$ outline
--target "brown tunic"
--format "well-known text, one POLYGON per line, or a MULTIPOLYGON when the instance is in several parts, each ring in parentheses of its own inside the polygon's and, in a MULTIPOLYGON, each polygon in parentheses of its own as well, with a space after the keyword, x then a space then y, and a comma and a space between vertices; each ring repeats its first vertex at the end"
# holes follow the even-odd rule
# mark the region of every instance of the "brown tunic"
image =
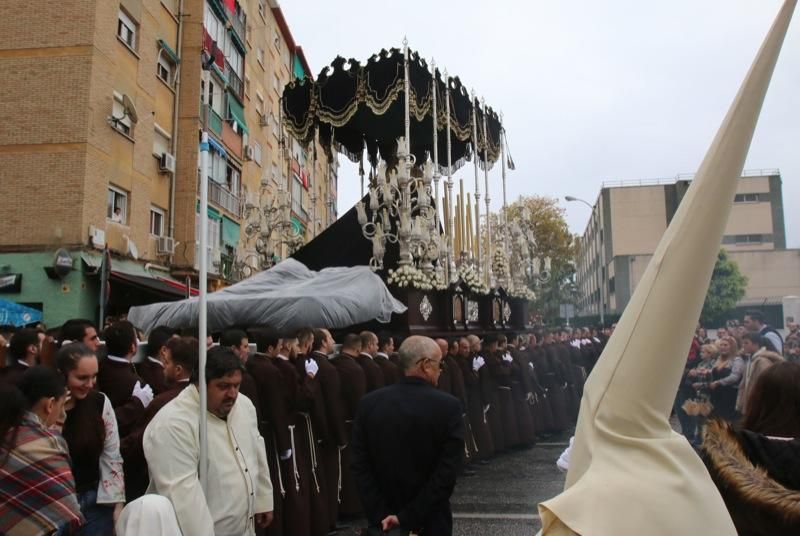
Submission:
POLYGON ((378 353, 374 358, 374 362, 379 366, 383 374, 384 382, 386 386, 396 383, 403 375, 400 369, 396 364, 389 360, 389 358, 383 354, 378 353))
MULTIPOLYGON (((456 360, 461 369, 466 391, 467 403, 467 414, 472 434, 472 445, 477 459, 489 459, 494 453, 494 446, 491 433, 486 416, 483 410, 484 406, 479 373, 474 372, 472 366, 472 356, 463 357, 459 355, 456 360)), ((485 365, 481 370, 486 369, 485 365)))
POLYGON ((164 376, 164 372, 163 365, 159 362, 154 362, 151 358, 147 358, 142 362, 137 364, 136 369, 142 379, 143 383, 148 385, 153 389, 154 395, 158 395, 166 391, 169 387, 164 376))
POLYGON ((283 394, 282 375, 271 359, 262 354, 255 354, 247 361, 247 368, 254 380, 258 394, 258 403, 260 407, 260 420, 259 424, 260 434, 264 437, 268 463, 273 486, 274 512, 273 521, 264 533, 269 536, 282 536, 284 521, 283 511, 285 490, 284 476, 280 471, 279 454, 288 451, 291 447, 288 425, 288 415, 283 394))
POLYGON ((380 366, 376 364, 371 356, 367 354, 362 353, 355 357, 356 362, 364 370, 366 381, 367 392, 370 392, 385 386, 385 380, 380 366))
POLYGON ((339 485, 341 477, 339 470, 339 446, 347 445, 348 441, 343 415, 341 385, 338 371, 330 362, 326 355, 318 352, 312 352, 311 356, 320 368, 316 377, 319 383, 326 425, 323 434, 319 439, 319 451, 325 479, 329 529, 335 527, 338 518, 340 490, 339 485))
MULTIPOLYGON (((331 360, 331 364, 338 370, 341 383, 341 394, 343 414, 349 444, 352 431, 352 426, 360 400, 367 393, 367 381, 364 371, 356 361, 354 357, 347 354, 339 354, 331 360)), ((341 452, 342 482, 342 498, 340 504, 340 514, 352 515, 359 514, 362 510, 355 483, 350 467, 350 448, 346 447, 341 452)))
POLYGON ((133 364, 117 362, 107 358, 101 360, 97 380, 98 390, 104 393, 109 399, 114 409, 119 431, 120 439, 124 439, 128 434, 134 431, 138 423, 145 413, 145 408, 141 401, 132 395, 135 384, 139 382, 144 385, 133 364))

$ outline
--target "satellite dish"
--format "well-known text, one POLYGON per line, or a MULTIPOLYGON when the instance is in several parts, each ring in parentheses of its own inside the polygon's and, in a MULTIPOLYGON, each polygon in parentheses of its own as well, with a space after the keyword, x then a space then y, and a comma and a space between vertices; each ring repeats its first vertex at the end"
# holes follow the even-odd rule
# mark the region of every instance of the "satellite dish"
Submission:
POLYGON ((135 106, 133 102, 127 94, 123 94, 122 100, 124 111, 126 116, 130 118, 131 122, 135 124, 138 122, 138 114, 135 106))

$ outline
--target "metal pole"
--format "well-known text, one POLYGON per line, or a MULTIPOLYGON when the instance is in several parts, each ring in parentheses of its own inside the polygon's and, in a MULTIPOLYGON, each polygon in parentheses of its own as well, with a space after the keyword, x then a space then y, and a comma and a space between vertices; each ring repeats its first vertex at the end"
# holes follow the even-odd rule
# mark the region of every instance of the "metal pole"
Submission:
POLYGON ((484 140, 484 168, 486 219, 485 225, 486 229, 486 250, 484 254, 486 267, 485 270, 485 281, 487 286, 491 286, 491 261, 492 249, 490 211, 489 176, 488 163, 488 146, 489 142, 487 126, 487 109, 485 105, 485 101, 482 97, 481 102, 483 109, 483 121, 482 121, 484 140))
MULTIPOLYGON (((207 286, 208 264, 208 196, 209 145, 207 128, 208 118, 208 101, 203 108, 203 128, 200 147, 201 155, 200 200, 199 216, 200 222, 200 235, 198 252, 199 256, 199 281, 198 328, 199 350, 198 370, 199 374, 198 388, 200 400, 199 423, 200 458, 198 470, 199 479, 204 492, 208 490, 207 392, 206 377, 207 347, 206 343, 207 325, 207 286)), ((203 68, 204 88, 209 88, 208 70, 203 68)))
POLYGON ((502 112, 500 113, 501 127, 501 136, 500 155, 502 163, 502 181, 503 203, 503 222, 505 231, 503 237, 503 249, 508 255, 508 236, 509 232, 508 219, 508 210, 506 184, 506 171, 505 148, 505 131, 502 124, 503 116, 502 112))
MULTIPOLYGON (((437 95, 436 68, 435 59, 431 63, 433 74, 432 79, 433 97, 432 103, 433 117, 433 152, 434 172, 433 176, 435 188, 434 222, 436 226, 436 233, 439 233, 440 212, 442 208, 439 195, 440 194, 439 185, 440 180, 438 146, 438 127, 437 104, 437 95)), ((438 261, 441 266, 442 260, 440 255, 438 261)))
POLYGON ((481 271, 480 226, 480 197, 478 159, 479 159, 478 148, 477 108, 475 101, 475 93, 473 88, 471 94, 471 98, 473 110, 473 132, 474 166, 475 190, 474 196, 475 198, 475 230, 477 238, 475 251, 476 263, 476 273, 480 279, 481 271))
POLYGON ((316 192, 316 181, 315 183, 316 175, 317 156, 316 145, 316 141, 315 138, 312 142, 312 160, 311 183, 310 187, 311 191, 312 212, 311 223, 313 228, 312 235, 315 239, 317 235, 316 214, 317 197, 316 192))
POLYGON ((449 276, 448 282, 452 282, 454 278, 454 270, 455 266, 454 259, 455 255, 454 246, 454 217, 452 209, 452 193, 453 189, 452 170, 451 137, 450 98, 449 77, 445 69, 444 77, 446 88, 446 138, 447 142, 446 146, 447 150, 447 180, 446 184, 447 192, 447 208, 448 220, 446 223, 448 227, 448 250, 447 257, 449 276))

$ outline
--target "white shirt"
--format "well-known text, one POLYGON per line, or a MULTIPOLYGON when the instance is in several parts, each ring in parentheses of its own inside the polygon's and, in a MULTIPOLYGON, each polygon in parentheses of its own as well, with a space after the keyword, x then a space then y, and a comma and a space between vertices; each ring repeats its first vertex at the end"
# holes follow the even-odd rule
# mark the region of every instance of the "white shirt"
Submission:
POLYGON ((164 365, 162 361, 156 358, 150 357, 152 356, 147 356, 147 359, 152 362, 162 367, 163 369, 164 365))
POLYGON ((389 358, 389 357, 386 353, 382 352, 378 352, 377 351, 376 356, 380 356, 388 360, 389 358))
POLYGON ((360 352, 360 355, 372 359, 372 355, 368 353, 362 352, 360 352))
POLYGON ((195 385, 190 385, 158 412, 146 429, 142 440, 151 478, 148 492, 154 492, 167 497, 172 501, 183 534, 194 536, 238 536, 255 534, 254 514, 273 511, 273 496, 264 441, 258 430, 255 408, 246 396, 240 394, 225 421, 208 412, 208 444, 209 460, 207 493, 202 492, 197 471, 200 456, 199 435, 199 393, 195 385))
POLYGON ((131 364, 132 362, 128 359, 116 356, 111 355, 107 355, 107 359, 113 361, 127 364, 131 364))

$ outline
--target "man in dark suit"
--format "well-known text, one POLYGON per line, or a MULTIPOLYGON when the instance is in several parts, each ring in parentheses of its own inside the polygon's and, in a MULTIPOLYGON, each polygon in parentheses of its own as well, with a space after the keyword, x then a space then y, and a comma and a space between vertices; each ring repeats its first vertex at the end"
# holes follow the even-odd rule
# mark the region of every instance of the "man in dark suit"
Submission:
POLYGON ((376 335, 369 331, 364 331, 360 333, 361 343, 361 351, 356 357, 356 362, 361 366, 364 371, 367 385, 367 393, 385 386, 385 379, 381 367, 374 362, 374 356, 377 352, 378 348, 378 339, 376 335))
POLYGON ((396 384, 366 395, 359 404, 352 439, 352 468, 371 530, 386 531, 399 528, 404 533, 411 531, 422 536, 444 536, 452 534, 452 515, 449 501, 461 466, 464 446, 464 429, 461 404, 456 398, 436 389, 441 369, 442 352, 432 338, 413 336, 405 340, 399 349, 399 360, 405 376, 396 384))
POLYGON ((148 337, 147 352, 148 354, 145 360, 137 365, 137 371, 143 383, 150 385, 153 391, 156 396, 164 392, 172 386, 167 386, 164 370, 164 356, 166 352, 166 343, 176 334, 174 329, 164 326, 158 326, 151 331, 148 337))
POLYGON ((381 333, 378 337, 378 350, 374 356, 374 362, 382 369, 385 385, 391 385, 398 381, 402 375, 397 365, 391 361, 390 357, 394 352, 394 341, 392 335, 387 333, 381 333))

